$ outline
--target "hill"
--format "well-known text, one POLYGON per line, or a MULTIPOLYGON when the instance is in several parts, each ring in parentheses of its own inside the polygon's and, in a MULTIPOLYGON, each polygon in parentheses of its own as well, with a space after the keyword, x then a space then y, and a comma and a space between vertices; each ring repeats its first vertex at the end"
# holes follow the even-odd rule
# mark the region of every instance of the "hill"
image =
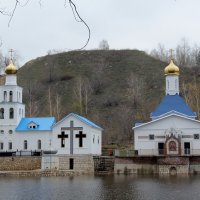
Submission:
MULTIPOLYGON (((18 84, 24 88, 23 99, 26 106, 26 116, 56 116, 57 120, 61 119, 62 117, 71 112, 75 112, 92 120, 104 128, 104 143, 123 143, 132 142, 132 127, 137 120, 148 120, 150 112, 152 112, 161 99, 165 94, 165 79, 163 70, 167 63, 164 63, 151 57, 144 52, 136 50, 93 50, 91 51, 77 51, 44 56, 28 62, 19 70, 18 77, 18 84)), ((191 69, 183 69, 184 73, 181 76, 182 80, 188 82, 192 80, 193 72, 191 69)))

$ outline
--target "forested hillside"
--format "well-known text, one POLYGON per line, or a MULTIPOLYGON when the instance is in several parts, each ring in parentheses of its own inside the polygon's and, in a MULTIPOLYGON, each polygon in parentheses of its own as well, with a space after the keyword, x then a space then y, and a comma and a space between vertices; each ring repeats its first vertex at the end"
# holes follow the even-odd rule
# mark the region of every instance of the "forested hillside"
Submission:
MULTIPOLYGON (((67 114, 71 112, 75 112, 88 118, 104 128, 103 140, 104 144, 113 143, 132 143, 132 127, 136 121, 144 121, 149 120, 149 115, 160 101, 165 94, 165 79, 163 71, 167 63, 162 62, 151 57, 144 52, 136 50, 94 50, 92 51, 77 51, 45 56, 30 61, 21 68, 18 73, 18 84, 24 88, 23 99, 26 106, 26 116, 54 116, 59 120, 67 114)), ((193 109, 199 115, 199 106, 200 97, 199 80, 200 70, 197 68, 180 68, 181 73, 180 78, 180 84, 182 93, 193 109)))

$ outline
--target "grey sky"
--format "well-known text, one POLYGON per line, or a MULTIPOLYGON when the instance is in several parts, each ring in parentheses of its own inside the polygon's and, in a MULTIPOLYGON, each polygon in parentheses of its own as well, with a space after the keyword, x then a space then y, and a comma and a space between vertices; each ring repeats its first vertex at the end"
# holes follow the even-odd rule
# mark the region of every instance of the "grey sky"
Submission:
MULTIPOLYGON (((91 39, 86 49, 93 49, 98 48, 99 42, 103 39, 107 40, 111 49, 131 49, 150 50, 157 47, 158 43, 164 44, 166 48, 175 48, 183 37, 187 39, 192 46, 196 42, 199 46, 200 40, 200 28, 199 24, 200 18, 200 0, 74 0, 81 16, 88 24, 91 30, 91 39)), ((32 0, 24 7, 20 7, 16 10, 15 15, 9 27, 8 26, 9 17, 0 15, 0 34, 3 44, 0 49, 5 55, 10 48, 16 49, 22 58, 21 62, 22 64, 27 61, 46 54, 48 50, 71 50, 81 48, 87 40, 88 32, 84 25, 75 21, 70 7, 68 4, 64 8, 64 0, 42 0, 42 6, 39 5, 39 0, 32 0)), ((14 0, 0 0, 0 8, 5 8, 10 9, 13 4, 14 0)))

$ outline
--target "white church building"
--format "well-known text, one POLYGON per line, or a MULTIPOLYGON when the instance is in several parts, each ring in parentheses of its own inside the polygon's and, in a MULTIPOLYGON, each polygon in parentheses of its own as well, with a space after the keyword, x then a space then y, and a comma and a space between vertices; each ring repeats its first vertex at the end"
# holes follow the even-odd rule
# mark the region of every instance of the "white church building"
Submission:
POLYGON ((6 76, 4 85, 0 86, 0 153, 10 153, 18 155, 28 155, 33 152, 38 153, 43 152, 47 154, 55 153, 57 155, 101 155, 102 137, 102 128, 85 118, 74 113, 71 113, 65 117, 60 121, 56 122, 55 117, 35 118, 25 118, 25 106, 22 101, 23 89, 17 85, 17 69, 12 60, 5 70, 6 76))
POLYGON ((172 59, 170 63, 164 70, 166 79, 166 95, 156 109, 150 114, 151 121, 144 123, 136 123, 133 128, 134 132, 134 146, 136 154, 144 156, 145 155, 150 156, 150 155, 154 156, 173 155, 179 156, 192 155, 200 155, 200 121, 196 120, 196 113, 192 111, 190 107, 186 103, 183 98, 179 94, 179 68, 173 63, 172 59))

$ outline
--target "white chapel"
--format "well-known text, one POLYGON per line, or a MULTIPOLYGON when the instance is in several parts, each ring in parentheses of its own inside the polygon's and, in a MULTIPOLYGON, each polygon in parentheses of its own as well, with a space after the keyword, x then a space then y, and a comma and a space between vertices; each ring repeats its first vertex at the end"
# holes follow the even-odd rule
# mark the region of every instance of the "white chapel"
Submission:
POLYGON ((60 121, 56 122, 55 117, 35 118, 25 118, 25 106, 22 101, 23 89, 17 85, 17 69, 11 59, 10 63, 5 70, 6 76, 4 85, 0 86, 0 154, 14 154, 18 155, 41 154, 41 152, 48 153, 54 153, 58 155, 101 155, 102 137, 102 128, 91 121, 81 116, 74 113, 70 113, 60 121))
POLYGON ((190 107, 186 103, 183 98, 179 94, 179 76, 180 74, 179 69, 174 63, 172 59, 170 63, 164 70, 166 83, 166 94, 161 102, 154 111, 150 114, 151 121, 144 123, 136 123, 133 128, 134 132, 134 146, 136 154, 141 155, 151 155, 155 156, 172 155, 180 156, 191 155, 200 155, 200 121, 196 120, 196 113, 192 111, 190 107))

